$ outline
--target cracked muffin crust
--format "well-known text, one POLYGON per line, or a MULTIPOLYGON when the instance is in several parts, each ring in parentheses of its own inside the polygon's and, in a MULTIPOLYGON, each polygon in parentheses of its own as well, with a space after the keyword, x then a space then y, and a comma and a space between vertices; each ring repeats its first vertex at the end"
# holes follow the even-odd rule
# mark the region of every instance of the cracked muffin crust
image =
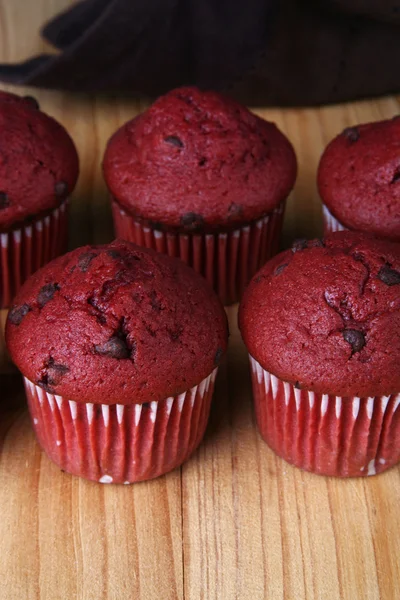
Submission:
POLYGON ((28 97, 21 97, 3 92, 0 95, 0 232, 5 232, 17 224, 58 207, 74 189, 78 175, 78 156, 71 138, 62 126, 52 118, 42 112, 34 98, 28 97))
POLYGON ((227 320, 220 302, 204 280, 180 261, 122 241, 117 241, 112 244, 79 248, 53 261, 32 276, 21 289, 9 314, 6 332, 7 345, 12 358, 25 377, 48 392, 81 402, 109 404, 149 403, 179 394, 198 384, 214 370, 225 352, 227 344, 227 320))
POLYGON ((250 354, 265 369, 280 379, 296 386, 324 394, 361 397, 395 394, 400 391, 400 372, 398 367, 400 359, 400 245, 391 242, 377 239, 367 234, 352 232, 342 232, 327 236, 322 240, 298 241, 292 249, 280 254, 266 264, 253 279, 245 292, 239 313, 239 323, 242 335, 250 354))
POLYGON ((321 158, 318 171, 318 186, 322 200, 332 214, 341 224, 350 229, 368 232, 396 241, 400 241, 400 119, 397 117, 390 120, 365 124, 346 129, 327 146, 321 158))
POLYGON ((109 141, 103 161, 104 177, 113 197, 132 215, 157 224, 158 229, 165 227, 190 232, 224 226, 229 228, 255 220, 270 212, 286 199, 294 184, 297 168, 295 155, 291 144, 275 125, 258 117, 239 104, 212 91, 201 91, 193 86, 174 90, 161 97, 145 112, 124 125, 109 141))

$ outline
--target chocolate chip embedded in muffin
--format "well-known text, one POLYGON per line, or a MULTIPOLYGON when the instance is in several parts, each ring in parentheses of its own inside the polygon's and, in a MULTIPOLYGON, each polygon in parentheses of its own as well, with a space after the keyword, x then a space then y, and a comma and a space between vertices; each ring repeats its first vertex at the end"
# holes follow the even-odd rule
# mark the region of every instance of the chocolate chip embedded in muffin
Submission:
POLYGON ((28 95, 23 97, 23 100, 28 101, 31 106, 37 110, 41 109, 39 103, 36 98, 30 95, 28 95))
POLYGON ((284 271, 284 270, 288 265, 288 263, 283 263, 285 264, 280 265, 275 269, 274 274, 275 276, 278 275, 284 271))
POLYGON ((180 138, 176 136, 170 135, 172 136, 167 136, 164 140, 165 142, 174 146, 178 148, 182 148, 184 145, 180 138))
POLYGON ((307 249, 308 245, 307 246, 307 241, 305 238, 301 238, 294 241, 291 248, 292 252, 295 253, 302 250, 307 249))
POLYGON ((307 247, 309 248, 320 247, 325 247, 324 241, 322 239, 318 238, 311 240, 307 243, 307 247))
POLYGON ((345 129, 344 128, 343 134, 347 139, 350 143, 354 143, 358 141, 360 137, 360 133, 358 128, 356 127, 349 127, 345 129))
POLYGON ((60 182, 56 182, 54 189, 57 197, 64 197, 67 195, 68 191, 68 184, 64 181, 58 181, 60 182))
POLYGON ((0 191, 0 210, 3 209, 4 209, 10 206, 10 202, 8 196, 8 195, 6 192, 0 191))
POLYGON ((111 258, 115 260, 120 259, 122 256, 120 252, 116 250, 112 249, 112 250, 107 251, 107 255, 111 258))
POLYGON ((235 203, 231 203, 229 206, 228 210, 228 214, 230 217, 239 216, 243 213, 243 205, 235 203))
POLYGON ((397 285, 400 284, 400 272, 393 269, 388 265, 384 265, 378 273, 378 278, 384 283, 389 286, 397 285))
POLYGON ((40 289, 37 300, 40 308, 43 308, 49 301, 53 299, 55 292, 61 289, 57 283, 50 283, 45 285, 40 289))
POLYGON ((181 224, 186 228, 191 230, 196 229, 200 227, 204 224, 204 220, 202 216, 202 215, 192 212, 188 212, 190 213, 187 213, 181 217, 181 224))
POLYGON ((130 351, 125 341, 117 336, 112 336, 108 341, 103 344, 95 345, 95 353, 96 353, 102 356, 107 356, 118 360, 130 358, 130 351))
POLYGON ((69 367, 65 365, 58 363, 56 363, 53 358, 49 363, 48 368, 48 369, 53 371, 59 375, 60 376, 64 375, 65 374, 69 371, 69 367))
POLYGON ((85 252, 80 255, 78 261, 78 267, 82 272, 86 272, 89 268, 92 261, 97 255, 96 253, 92 252, 85 252))
POLYGON ((172 342, 179 340, 183 332, 183 328, 182 326, 178 326, 174 328, 167 328, 168 334, 172 342))
POLYGON ((394 184, 400 181, 400 165, 395 171, 391 181, 391 184, 394 184))
POLYGON ((149 295, 150 301, 151 306, 154 311, 160 312, 162 309, 162 303, 158 297, 157 298, 157 294, 155 290, 152 290, 149 295))
POLYGON ((343 337, 345 341, 351 345, 352 349, 352 354, 360 351, 365 345, 365 338, 364 334, 360 331, 355 329, 346 329, 342 331, 343 337))
POLYGON ((9 312, 8 315, 8 320, 14 325, 19 326, 25 316, 31 311, 31 307, 27 304, 23 304, 20 306, 13 307, 9 312))
POLYGON ((69 371, 69 367, 65 364, 57 363, 51 355, 50 355, 43 368, 43 373, 39 380, 37 381, 37 385, 52 393, 53 387, 58 385, 62 377, 69 371))

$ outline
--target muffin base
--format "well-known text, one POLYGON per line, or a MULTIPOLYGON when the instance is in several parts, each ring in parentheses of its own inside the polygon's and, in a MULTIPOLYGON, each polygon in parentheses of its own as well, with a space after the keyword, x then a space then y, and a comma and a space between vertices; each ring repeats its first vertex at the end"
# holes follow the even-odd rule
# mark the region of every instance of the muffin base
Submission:
POLYGON ((326 205, 322 204, 323 212, 323 217, 324 235, 338 231, 348 231, 348 228, 346 227, 336 219, 329 210, 326 205))
POLYGON ((35 432, 41 446, 51 460, 63 470, 80 477, 103 483, 131 483, 154 478, 174 469, 183 463, 198 446, 203 437, 207 422, 217 369, 198 385, 177 396, 146 404, 110 405, 75 402, 47 392, 24 377, 26 394, 35 432))
POLYGON ((30 275, 48 262, 65 252, 67 247, 68 200, 44 217, 39 218, 30 223, 9 231, 0 234, 1 251, 0 256, 0 308, 6 308, 10 306, 15 295, 23 283, 30 275))
POLYGON ((185 234, 160 231, 140 222, 123 210, 116 200, 112 199, 113 218, 116 235, 124 239, 182 260, 207 279, 225 306, 239 301, 246 286, 252 277, 266 261, 278 251, 285 207, 284 201, 268 215, 245 226, 227 232, 198 234, 185 234))
POLYGON ((279 379, 262 368, 258 362, 250 356, 251 370, 256 418, 261 435, 274 452, 287 461, 302 469, 318 474, 342 477, 371 476, 385 471, 400 461, 400 394, 380 397, 340 397, 297 389, 292 385, 279 379))

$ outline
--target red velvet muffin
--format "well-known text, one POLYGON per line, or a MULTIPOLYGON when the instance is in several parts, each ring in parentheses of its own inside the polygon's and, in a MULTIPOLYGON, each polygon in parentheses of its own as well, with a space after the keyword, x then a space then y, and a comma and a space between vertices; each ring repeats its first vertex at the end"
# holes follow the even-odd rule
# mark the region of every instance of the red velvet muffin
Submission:
POLYGON ((290 463, 315 473, 345 477, 371 475, 385 470, 400 461, 400 372, 398 366, 400 362, 400 245, 357 232, 339 232, 328 235, 325 239, 299 242, 291 250, 281 253, 264 266, 252 280, 244 295, 239 314, 240 329, 250 355, 256 414, 261 434, 274 451, 290 463))
POLYGON ((0 92, 0 226, 1 246, 0 269, 0 308, 6 308, 10 305, 15 294, 28 276, 47 262, 66 250, 67 216, 67 198, 74 187, 78 176, 78 158, 74 144, 64 128, 53 119, 41 112, 35 99, 30 97, 21 98, 15 95, 0 92))
POLYGON ((196 88, 180 88, 158 99, 148 110, 119 129, 108 143, 103 162, 104 176, 112 198, 114 221, 118 236, 182 259, 205 277, 226 304, 236 301, 252 275, 277 249, 286 198, 293 187, 296 175, 296 158, 291 144, 275 125, 256 116, 239 104, 214 92, 203 92, 196 88))
POLYGON ((50 458, 65 471, 101 482, 128 483, 156 477, 180 465, 200 443, 206 426, 217 368, 227 346, 227 321, 222 305, 203 278, 180 261, 127 242, 117 241, 109 245, 83 247, 56 259, 33 275, 22 287, 8 316, 6 338, 10 355, 23 374, 30 411, 39 442, 50 458))
POLYGON ((395 241, 400 242, 400 118, 361 125, 346 129, 329 144, 322 156, 318 172, 318 187, 323 202, 325 233, 347 229, 368 232, 395 241))

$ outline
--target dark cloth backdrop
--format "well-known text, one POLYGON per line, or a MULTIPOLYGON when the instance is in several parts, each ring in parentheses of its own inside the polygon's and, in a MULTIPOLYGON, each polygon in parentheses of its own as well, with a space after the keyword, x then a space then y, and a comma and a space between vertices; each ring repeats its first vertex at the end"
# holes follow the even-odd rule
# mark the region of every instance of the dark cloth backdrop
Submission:
POLYGON ((56 55, 39 55, 19 64, 0 66, 0 81, 59 89, 94 92, 128 92, 140 96, 153 97, 179 85, 194 84, 227 92, 247 104, 308 105, 334 102, 400 91, 400 2, 383 0, 84 0, 46 24, 42 32, 43 36, 61 51, 56 55))

